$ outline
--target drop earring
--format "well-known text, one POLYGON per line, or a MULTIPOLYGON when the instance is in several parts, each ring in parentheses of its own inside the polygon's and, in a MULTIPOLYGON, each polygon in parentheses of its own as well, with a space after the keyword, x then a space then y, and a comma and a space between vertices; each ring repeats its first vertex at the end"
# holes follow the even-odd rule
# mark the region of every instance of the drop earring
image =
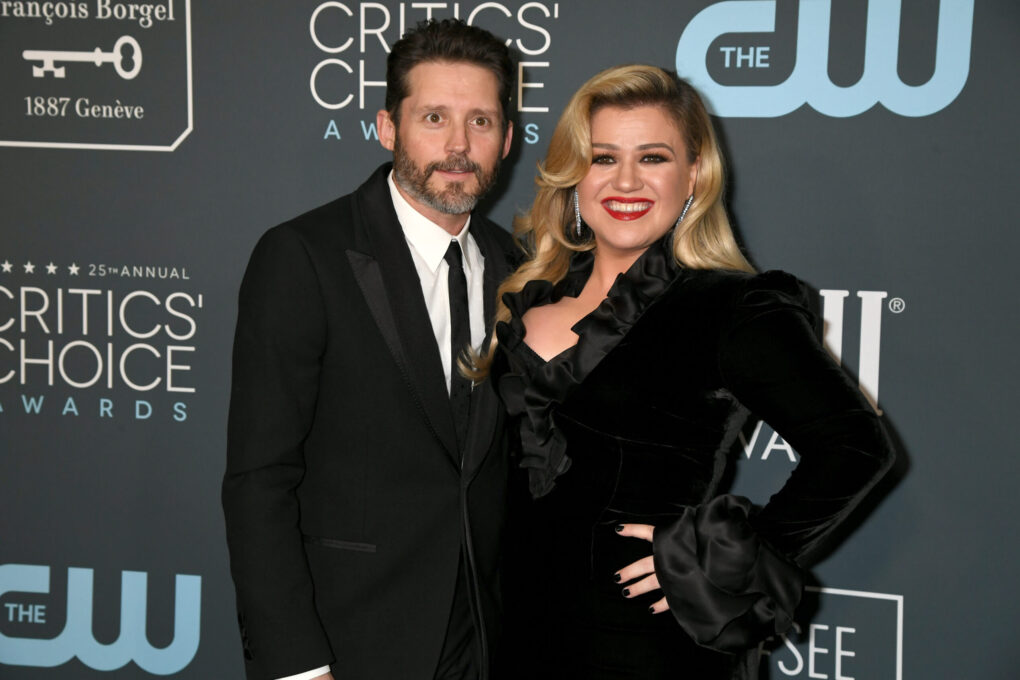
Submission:
POLYGON ((575 231, 578 238, 581 238, 582 234, 582 223, 579 206, 579 197, 576 187, 573 192, 573 202, 575 221, 575 231))
POLYGON ((692 193, 687 199, 679 216, 676 222, 675 227, 680 225, 687 213, 692 203, 694 198, 692 193))

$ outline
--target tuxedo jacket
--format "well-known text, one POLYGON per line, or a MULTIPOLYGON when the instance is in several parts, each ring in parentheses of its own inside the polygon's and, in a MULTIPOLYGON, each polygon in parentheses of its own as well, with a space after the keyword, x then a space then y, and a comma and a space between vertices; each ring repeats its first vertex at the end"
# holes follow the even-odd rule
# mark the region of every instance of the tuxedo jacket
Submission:
MULTIPOLYGON (((502 410, 489 381, 477 385, 471 395, 471 420, 463 450, 459 450, 439 353, 416 272, 389 194, 387 163, 353 193, 269 230, 256 245, 240 289, 228 431, 228 457, 222 495, 248 680, 267 680, 331 664, 338 678, 431 680, 442 648, 463 547, 473 619, 482 644, 483 665, 491 666, 498 619, 497 559, 503 521, 507 465, 502 410)), ((509 234, 479 215, 472 215, 470 230, 484 257, 485 314, 491 320, 497 285, 508 273, 514 250, 509 234)))

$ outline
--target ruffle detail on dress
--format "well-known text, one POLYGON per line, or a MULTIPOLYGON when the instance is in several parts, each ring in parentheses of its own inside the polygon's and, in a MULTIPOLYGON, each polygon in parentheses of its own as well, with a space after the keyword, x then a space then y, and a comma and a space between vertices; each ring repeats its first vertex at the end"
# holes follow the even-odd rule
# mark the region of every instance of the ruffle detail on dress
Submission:
POLYGON ((565 437, 555 424, 553 412, 621 340, 647 309, 676 279, 680 269, 671 252, 672 231, 638 258, 628 271, 618 276, 604 301, 594 310, 571 328, 580 337, 576 345, 546 362, 523 342, 526 332, 522 319, 524 313, 532 307, 555 302, 567 295, 578 296, 591 273, 594 257, 590 252, 576 253, 565 278, 556 284, 543 280, 531 280, 519 293, 505 293, 502 299, 511 314, 510 322, 498 322, 495 331, 507 359, 507 372, 497 377, 497 388, 511 417, 519 417, 522 455, 520 466, 528 469, 530 493, 537 499, 554 489, 556 478, 568 470, 571 462, 567 454, 565 437))
POLYGON ((676 522, 655 528, 653 544, 654 560, 657 577, 674 617, 686 633, 700 645, 724 652, 735 653, 745 651, 768 637, 782 633, 790 627, 803 590, 803 572, 796 564, 773 548, 755 532, 748 519, 752 505, 746 498, 722 494, 703 505, 687 507, 676 522))

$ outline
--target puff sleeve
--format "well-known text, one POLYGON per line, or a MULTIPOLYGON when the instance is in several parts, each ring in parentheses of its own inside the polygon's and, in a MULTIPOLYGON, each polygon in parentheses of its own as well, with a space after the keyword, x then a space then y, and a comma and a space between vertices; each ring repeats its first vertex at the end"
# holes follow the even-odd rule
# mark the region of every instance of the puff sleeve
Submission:
POLYGON ((789 628, 802 592, 802 570, 834 527, 843 521, 892 464, 894 453, 877 415, 844 371, 835 363, 815 335, 805 287, 794 276, 781 272, 769 272, 746 279, 720 335, 718 367, 724 386, 747 408, 770 424, 800 455, 800 461, 788 480, 757 515, 747 499, 722 495, 703 505, 686 508, 677 521, 657 529, 654 536, 655 565, 660 584, 677 621, 698 644, 733 653, 789 628))
POLYGON ((879 418, 851 378, 838 366, 815 335, 804 284, 784 272, 768 272, 751 279, 735 309, 731 323, 720 343, 719 368, 725 384, 738 400, 775 429, 800 455, 800 461, 788 480, 753 520, 754 526, 772 545, 802 564, 808 564, 831 532, 854 508, 892 465, 895 453, 879 418))

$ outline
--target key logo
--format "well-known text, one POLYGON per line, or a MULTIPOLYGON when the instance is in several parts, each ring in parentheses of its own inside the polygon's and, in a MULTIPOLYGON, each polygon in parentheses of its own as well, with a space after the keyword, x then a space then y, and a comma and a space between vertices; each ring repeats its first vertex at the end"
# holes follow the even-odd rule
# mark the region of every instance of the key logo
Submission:
POLYGON ((845 88, 832 83, 828 74, 831 0, 799 0, 795 69, 784 82, 772 85, 722 85, 709 73, 707 62, 711 50, 718 50, 725 68, 768 70, 771 65, 770 46, 737 47, 725 39, 736 34, 775 33, 776 0, 729 0, 711 5, 695 16, 683 31, 676 48, 676 69, 704 95, 711 112, 722 117, 778 117, 791 113, 805 103, 826 116, 847 117, 858 115, 881 103, 887 110, 905 117, 929 116, 948 106, 962 91, 969 73, 974 7, 974 0, 939 0, 935 71, 926 83, 916 86, 904 84, 897 73, 901 19, 901 0, 868 1, 863 73, 858 82, 845 88))
POLYGON ((142 55, 140 45, 133 37, 125 35, 119 38, 110 52, 103 52, 99 46, 92 51, 77 52, 67 51, 26 50, 22 54, 24 59, 31 62, 40 61, 42 65, 33 65, 32 70, 33 78, 44 78, 49 72, 56 78, 64 78, 66 74, 66 67, 54 65, 61 62, 92 62, 97 68, 107 63, 112 63, 117 74, 125 80, 134 79, 142 68, 142 55), (125 51, 125 47, 131 48, 125 51))
POLYGON ((111 0, 98 0, 94 3, 37 3, 51 8, 28 12, 2 11, 5 35, 0 44, 0 146, 173 152, 193 130, 193 99, 190 0, 158 0, 142 4, 111 0))
POLYGON ((27 626, 45 624, 49 614, 47 604, 27 604, 18 601, 18 597, 50 593, 50 566, 6 564, 0 566, 0 656, 0 664, 37 667, 53 667, 61 665, 76 657, 85 665, 100 671, 114 671, 133 661, 143 670, 154 675, 170 675, 183 669, 192 661, 198 649, 200 632, 201 576, 177 575, 175 579, 173 620, 174 638, 168 646, 156 649, 146 638, 148 577, 145 572, 123 571, 121 578, 120 609, 120 634, 115 642, 108 644, 99 643, 93 635, 93 569, 69 568, 67 574, 67 598, 65 623, 62 631, 54 638, 20 637, 4 634, 3 629, 17 624, 27 626))

